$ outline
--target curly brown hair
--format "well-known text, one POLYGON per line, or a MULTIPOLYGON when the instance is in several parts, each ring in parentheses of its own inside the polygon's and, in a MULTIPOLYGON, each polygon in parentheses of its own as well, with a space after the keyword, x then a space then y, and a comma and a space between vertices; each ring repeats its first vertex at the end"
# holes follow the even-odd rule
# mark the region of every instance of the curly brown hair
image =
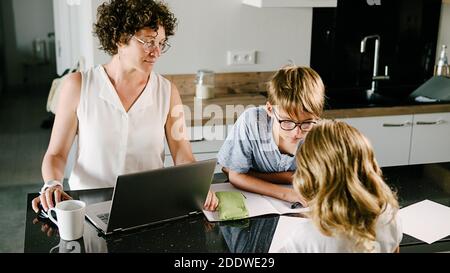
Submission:
POLYGON ((97 23, 94 24, 94 33, 99 39, 101 44, 100 48, 112 56, 118 53, 118 43, 127 43, 136 32, 145 27, 149 27, 157 32, 159 25, 164 26, 166 37, 173 36, 177 24, 177 20, 166 4, 162 1, 146 0, 111 0, 99 6, 97 10, 97 23))

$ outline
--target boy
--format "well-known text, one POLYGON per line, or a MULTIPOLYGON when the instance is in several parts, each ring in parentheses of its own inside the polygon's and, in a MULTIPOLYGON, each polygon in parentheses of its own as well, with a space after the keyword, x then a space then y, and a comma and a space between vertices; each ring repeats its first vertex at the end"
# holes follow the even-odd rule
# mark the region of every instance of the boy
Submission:
POLYGON ((258 193, 291 202, 302 202, 301 197, 292 189, 278 184, 292 184, 292 175, 296 168, 295 156, 297 149, 322 114, 324 101, 324 85, 319 75, 312 68, 293 66, 288 66, 277 71, 269 83, 268 100, 265 106, 247 109, 238 119, 219 152, 218 159, 230 181, 234 186, 243 190, 258 193))

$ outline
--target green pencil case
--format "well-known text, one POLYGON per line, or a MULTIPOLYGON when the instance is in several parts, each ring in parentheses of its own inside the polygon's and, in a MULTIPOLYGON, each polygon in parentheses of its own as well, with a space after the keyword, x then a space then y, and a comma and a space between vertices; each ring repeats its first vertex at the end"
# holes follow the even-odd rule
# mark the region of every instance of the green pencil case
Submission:
POLYGON ((215 192, 216 195, 219 200, 218 211, 220 220, 234 220, 246 218, 249 216, 248 211, 245 205, 245 200, 243 194, 239 192, 229 191, 223 191, 221 192, 215 192))

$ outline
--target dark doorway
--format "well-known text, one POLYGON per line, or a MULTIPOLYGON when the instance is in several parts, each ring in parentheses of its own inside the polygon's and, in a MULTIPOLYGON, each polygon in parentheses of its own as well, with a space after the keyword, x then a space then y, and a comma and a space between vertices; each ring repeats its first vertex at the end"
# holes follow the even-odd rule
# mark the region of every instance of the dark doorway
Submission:
POLYGON ((0 99, 5 87, 5 77, 6 79, 5 72, 5 66, 4 68, 5 60, 4 55, 5 47, 4 42, 3 17, 4 19, 3 12, 3 2, 5 1, 1 1, 0 4, 0 19, 1 17, 0 24, 0 99))

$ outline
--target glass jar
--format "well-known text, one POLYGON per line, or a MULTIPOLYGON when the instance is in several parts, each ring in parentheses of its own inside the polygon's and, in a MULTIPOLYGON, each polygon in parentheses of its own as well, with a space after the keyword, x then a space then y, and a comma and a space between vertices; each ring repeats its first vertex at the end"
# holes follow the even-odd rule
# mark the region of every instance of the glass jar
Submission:
POLYGON ((202 99, 206 99, 213 98, 214 96, 215 76, 213 71, 209 70, 198 70, 196 76, 196 81, 195 79, 196 86, 196 90, 195 94, 196 98, 202 99))

